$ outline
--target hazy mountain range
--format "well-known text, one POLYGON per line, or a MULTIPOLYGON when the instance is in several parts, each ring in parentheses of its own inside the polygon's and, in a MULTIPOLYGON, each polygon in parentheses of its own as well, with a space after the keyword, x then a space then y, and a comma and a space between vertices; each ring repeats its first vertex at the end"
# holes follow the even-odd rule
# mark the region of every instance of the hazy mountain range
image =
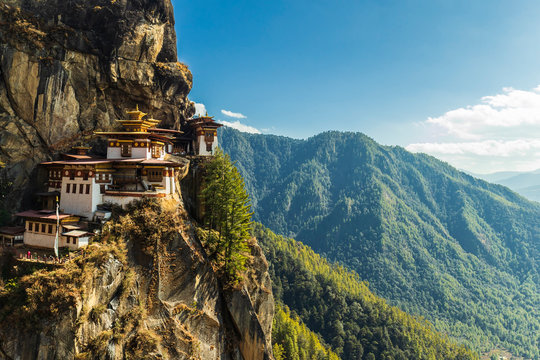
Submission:
POLYGON ((535 201, 540 202, 540 169, 528 172, 498 172, 490 174, 477 174, 471 173, 471 175, 490 182, 500 184, 506 186, 527 198, 535 201))

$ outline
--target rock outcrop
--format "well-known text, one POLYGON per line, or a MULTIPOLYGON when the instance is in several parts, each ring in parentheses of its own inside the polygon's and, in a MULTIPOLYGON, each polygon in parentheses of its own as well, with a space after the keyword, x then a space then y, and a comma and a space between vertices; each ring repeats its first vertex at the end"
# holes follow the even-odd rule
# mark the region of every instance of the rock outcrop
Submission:
MULTIPOLYGON (((244 283, 234 288, 224 287, 197 237, 196 224, 184 209, 184 203, 179 197, 158 204, 150 202, 137 206, 107 224, 102 233, 81 255, 63 266, 19 262, 8 256, 0 258, 0 359, 272 359, 271 331, 274 306, 267 263, 255 241, 251 243, 252 255, 244 283)), ((194 107, 187 97, 192 85, 192 75, 185 65, 177 61, 173 13, 171 0, 3 0, 0 4, 0 160, 14 187, 0 208, 16 210, 40 183, 36 164, 53 158, 79 142, 88 142, 93 130, 114 128, 116 119, 125 118, 124 110, 137 106, 155 118, 164 120, 163 127, 177 128, 194 113, 194 107)))
POLYGON ((166 127, 177 127, 194 113, 194 105, 186 98, 192 86, 192 75, 185 65, 177 61, 173 11, 170 0, 100 0, 96 1, 74 0, 3 0, 0 4, 0 161, 6 163, 6 170, 14 183, 14 195, 7 200, 15 207, 19 206, 23 189, 31 191, 37 163, 50 159, 59 151, 64 150, 75 142, 83 140, 96 129, 107 129, 114 126, 115 119, 125 118, 125 109, 137 106, 155 118, 162 119, 166 127))
POLYGON ((195 234, 194 228, 180 203, 170 201, 159 204, 147 202, 131 208, 130 212, 106 225, 100 240, 90 247, 85 255, 56 270, 43 270, 20 278, 17 286, 5 287, 0 293, 0 358, 14 359, 217 359, 272 360, 271 341, 271 329, 274 307, 267 262, 256 242, 251 242, 252 256, 243 285, 238 288, 224 290, 195 234))

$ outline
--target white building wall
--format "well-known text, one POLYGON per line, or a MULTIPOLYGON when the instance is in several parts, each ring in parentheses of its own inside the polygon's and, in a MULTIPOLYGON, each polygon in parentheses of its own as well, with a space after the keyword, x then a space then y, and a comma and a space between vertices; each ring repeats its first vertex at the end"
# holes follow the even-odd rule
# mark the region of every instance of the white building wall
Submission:
POLYGON ((132 147, 131 154, 132 152, 132 158, 139 158, 150 159, 151 157, 151 150, 146 147, 142 148, 143 147, 132 147))
POLYGON ((217 133, 215 137, 214 135, 214 140, 212 146, 212 154, 214 154, 218 146, 218 138, 217 133))
POLYGON ((198 155, 205 156, 212 155, 212 153, 207 151, 206 148, 205 138, 204 135, 200 135, 199 137, 198 135, 198 145, 199 143, 198 155))
POLYGON ((73 244, 73 240, 71 239, 69 243, 67 243, 67 236, 62 236, 63 240, 63 244, 60 246, 64 247, 68 247, 71 250, 76 250, 89 244, 89 237, 87 236, 82 236, 78 238, 74 238, 78 240, 76 240, 76 244, 73 244))
MULTIPOLYGON (((56 234, 53 231, 53 235, 39 232, 33 232, 25 231, 24 236, 24 241, 23 239, 25 245, 46 248, 54 248, 54 243, 56 234)), ((59 240, 59 247, 61 245, 59 240)))
MULTIPOLYGON (((54 249, 54 243, 56 234, 49 234, 30 232, 26 231, 24 235, 24 245, 30 246, 44 248, 54 249)), ((75 250, 88 245, 89 241, 89 237, 81 237, 77 239, 77 244, 73 244, 71 239, 69 245, 67 242, 67 237, 60 234, 58 248, 67 247, 71 250, 75 250)))
POLYGON ((76 245, 73 246, 76 248, 80 248, 88 245, 90 240, 89 241, 90 237, 86 237, 80 236, 82 237, 79 237, 76 245))
POLYGON ((198 142, 199 146, 198 151, 198 155, 206 156, 210 156, 214 154, 218 145, 218 141, 217 136, 214 136, 214 139, 212 145, 212 150, 207 152, 206 147, 205 137, 204 135, 200 135, 199 137, 198 135, 198 142))
POLYGON ((174 194, 176 191, 176 187, 175 176, 175 172, 173 168, 170 170, 172 174, 173 175, 168 178, 169 179, 170 187, 170 194, 174 194))
POLYGON ((168 176, 168 172, 169 168, 165 168, 164 171, 165 175, 162 180, 162 185, 164 188, 166 194, 170 194, 171 193, 170 182, 170 177, 168 176))
POLYGON ((107 159, 117 159, 122 158, 121 154, 121 150, 120 147, 108 147, 107 150, 107 159))
POLYGON ((62 184, 60 202, 60 208, 62 212, 87 217, 91 219, 95 210, 97 209, 97 205, 102 203, 102 197, 99 189, 99 185, 95 183, 94 178, 89 178, 85 180, 81 177, 75 177, 74 180, 70 180, 69 177, 64 177, 62 184), (90 190, 89 194, 86 194, 86 185, 90 185, 90 190), (83 194, 80 193, 80 185, 83 184, 83 194), (70 186, 70 192, 66 192, 68 183, 70 186), (74 193, 74 185, 76 190, 74 193))
POLYGON ((91 210, 92 214, 92 218, 94 213, 97 209, 97 206, 102 204, 103 202, 103 195, 101 194, 100 187, 101 184, 96 182, 94 177, 91 182, 91 188, 92 204, 92 208, 91 210))

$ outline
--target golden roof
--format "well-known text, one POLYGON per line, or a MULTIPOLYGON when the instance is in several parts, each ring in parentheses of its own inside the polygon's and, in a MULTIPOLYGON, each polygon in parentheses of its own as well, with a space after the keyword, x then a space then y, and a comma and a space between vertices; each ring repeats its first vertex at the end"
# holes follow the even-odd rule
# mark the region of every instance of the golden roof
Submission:
POLYGON ((154 127, 162 121, 160 120, 154 119, 147 117, 147 114, 139 110, 138 105, 137 105, 135 110, 126 111, 127 114, 129 114, 129 119, 121 119, 116 121, 121 124, 125 131, 109 131, 105 132, 101 131, 94 132, 94 134, 99 135, 104 135, 125 134, 134 135, 147 134, 147 130, 154 127))
POLYGON ((131 120, 141 120, 142 118, 143 117, 147 115, 147 114, 139 110, 138 105, 137 103, 135 110, 127 111, 126 112, 130 117, 131 120))

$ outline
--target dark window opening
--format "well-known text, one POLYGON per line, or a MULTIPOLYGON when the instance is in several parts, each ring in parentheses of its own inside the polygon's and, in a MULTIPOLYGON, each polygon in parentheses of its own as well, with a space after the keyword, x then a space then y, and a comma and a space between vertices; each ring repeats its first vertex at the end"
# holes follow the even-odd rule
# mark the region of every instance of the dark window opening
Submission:
POLYGON ((90 193, 90 184, 86 184, 86 189, 85 193, 88 194, 90 193))
POLYGON ((66 184, 66 193, 70 193, 70 184, 68 184, 70 183, 66 184))
POLYGON ((79 189, 79 194, 83 194, 84 186, 84 184, 80 184, 79 189))
POLYGON ((163 177, 163 171, 160 169, 156 169, 158 170, 149 170, 148 173, 148 180, 151 182, 161 182, 163 177))
POLYGON ((52 234, 53 230, 52 232, 53 228, 53 227, 50 223, 48 226, 48 233, 51 234, 52 234))
POLYGON ((131 144, 126 143, 122 143, 121 146, 121 156, 126 157, 131 157, 131 144))

